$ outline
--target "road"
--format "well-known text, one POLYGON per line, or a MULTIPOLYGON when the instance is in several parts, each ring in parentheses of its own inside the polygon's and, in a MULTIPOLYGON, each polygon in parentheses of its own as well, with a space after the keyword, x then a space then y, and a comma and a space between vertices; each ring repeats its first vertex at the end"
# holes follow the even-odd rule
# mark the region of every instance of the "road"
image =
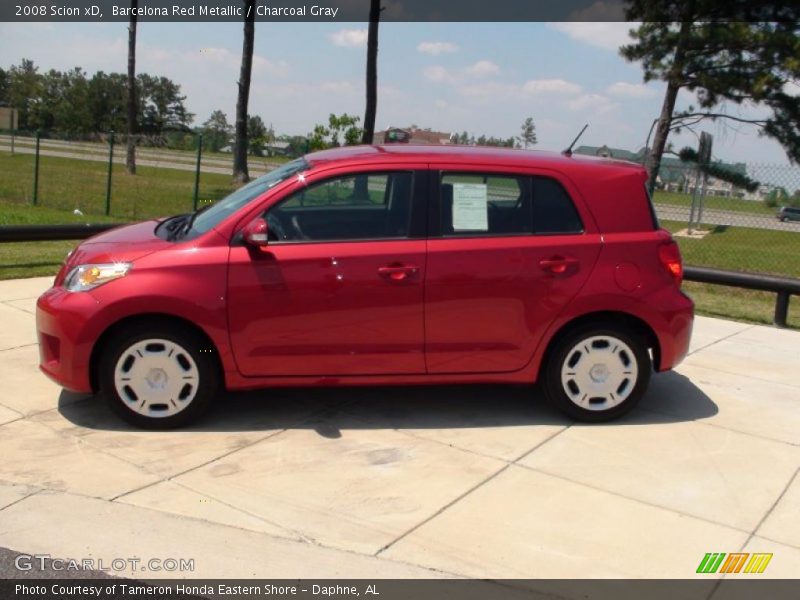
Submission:
MULTIPOLYGON (((800 222, 792 222, 782 223, 773 217, 759 214, 715 209, 706 209, 703 213, 703 224, 735 226, 772 230, 800 232, 800 222)), ((42 140, 40 144, 40 155, 103 162, 108 160, 108 148, 101 144, 52 140, 42 140)), ((137 148, 137 165, 141 166, 191 171, 195 170, 195 157, 189 152, 148 148, 137 148)), ((656 211, 659 219, 683 222, 688 222, 689 214, 689 207, 665 204, 656 204, 656 211)), ((201 172, 229 175, 232 169, 232 159, 215 157, 201 159, 201 172)), ((277 164, 262 158, 249 157, 249 166, 251 174, 257 176, 275 168, 277 164)), ((35 150, 31 138, 17 138, 15 142, 15 152, 22 154, 33 154, 35 150)), ((0 151, 10 151, 11 136, 0 135, 0 151)), ((115 153, 114 164, 125 164, 124 148, 120 145, 120 151, 115 153)))
MULTIPOLYGON (((751 213, 713 209, 704 209, 702 225, 713 225, 734 226, 774 230, 800 232, 800 222, 781 222, 774 217, 751 213)), ((666 204, 655 204, 656 212, 659 219, 683 222, 688 223, 690 208, 686 207, 666 204)))
MULTIPOLYGON (((40 144, 40 155, 105 163, 108 159, 108 147, 104 145, 87 143, 68 142, 56 140, 42 140, 40 144)), ((196 167, 196 157, 188 152, 164 150, 148 148, 137 148, 137 166, 173 169, 187 171, 194 171, 196 167)), ((201 172, 230 175, 232 170, 232 158, 216 157, 203 157, 201 161, 201 172)), ((263 158, 249 156, 248 163, 252 175, 260 175, 279 165, 263 158)), ((14 152, 18 154, 35 154, 35 147, 29 138, 16 138, 14 152)), ((119 144, 116 148, 113 159, 114 164, 125 164, 125 147, 119 144)), ((0 151, 11 151, 11 136, 0 136, 0 151)))

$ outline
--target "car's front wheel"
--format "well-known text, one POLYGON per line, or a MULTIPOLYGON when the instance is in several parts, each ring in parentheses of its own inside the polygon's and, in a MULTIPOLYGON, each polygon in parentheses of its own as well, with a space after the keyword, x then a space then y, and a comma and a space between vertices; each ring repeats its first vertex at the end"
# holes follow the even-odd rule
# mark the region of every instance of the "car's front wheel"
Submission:
POLYGON ((182 426, 199 417, 208 407, 218 388, 219 376, 213 353, 201 337, 192 331, 171 325, 152 327, 127 328, 116 334, 100 360, 99 380, 101 392, 113 410, 131 424, 147 429, 164 429, 182 426))
POLYGON ((545 366, 543 388, 548 399, 557 407, 575 419, 590 422, 598 422, 612 420, 630 411, 638 402, 646 390, 652 369, 650 356, 645 341, 636 333, 620 325, 611 323, 584 326, 571 331, 558 340, 550 352, 545 366))

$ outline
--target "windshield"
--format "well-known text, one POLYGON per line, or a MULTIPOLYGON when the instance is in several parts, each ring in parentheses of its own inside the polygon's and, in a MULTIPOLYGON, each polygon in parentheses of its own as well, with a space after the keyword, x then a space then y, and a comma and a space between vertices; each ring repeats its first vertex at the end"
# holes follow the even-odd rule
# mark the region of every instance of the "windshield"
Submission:
POLYGON ((252 181, 196 215, 193 221, 190 234, 195 235, 205 233, 220 223, 229 216, 271 188, 295 174, 307 169, 309 165, 301 158, 285 164, 252 181))

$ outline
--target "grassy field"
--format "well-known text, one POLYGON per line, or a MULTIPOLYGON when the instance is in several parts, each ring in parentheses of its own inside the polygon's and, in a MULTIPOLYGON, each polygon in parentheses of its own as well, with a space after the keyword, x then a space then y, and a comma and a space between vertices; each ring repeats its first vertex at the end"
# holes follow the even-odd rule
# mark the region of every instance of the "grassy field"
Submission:
MULTIPOLYGON (((753 201, 736 198, 730 198, 711 196, 707 196, 704 201, 704 209, 714 209, 755 214, 762 216, 774 216, 777 212, 777 208, 768 206, 762 201, 753 201)), ((690 207, 692 199, 691 194, 684 194, 660 191, 656 191, 654 195, 653 199, 656 204, 664 204, 690 207)))
MULTIPOLYGON (((123 166, 115 165, 112 174, 111 215, 130 220, 137 220, 192 211, 195 173, 181 170, 138 167, 136 176, 129 176, 123 166)), ((107 182, 107 165, 100 162, 41 156, 39 171, 38 205, 71 211, 77 208, 94 220, 96 216, 104 214, 107 182)), ((0 153, 0 200, 30 205, 32 197, 34 160, 32 155, 0 153)), ((230 176, 210 173, 200 173, 199 200, 217 200, 233 190, 230 176)))
MULTIPOLYGON (((800 277, 800 233, 784 231, 735 227, 717 226, 702 239, 677 238, 685 264, 733 270, 767 273, 787 276, 800 277)), ((673 232, 686 228, 685 222, 661 221, 661 226, 673 232)))

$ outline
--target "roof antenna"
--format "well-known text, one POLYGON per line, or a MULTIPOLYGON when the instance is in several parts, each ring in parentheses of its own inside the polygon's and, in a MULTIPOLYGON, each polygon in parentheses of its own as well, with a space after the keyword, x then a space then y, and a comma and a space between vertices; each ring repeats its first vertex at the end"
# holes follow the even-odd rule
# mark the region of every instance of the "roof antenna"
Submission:
POLYGON ((572 155, 572 149, 589 125, 587 122, 569 146, 568 148, 562 151, 562 155, 569 157, 572 155))

